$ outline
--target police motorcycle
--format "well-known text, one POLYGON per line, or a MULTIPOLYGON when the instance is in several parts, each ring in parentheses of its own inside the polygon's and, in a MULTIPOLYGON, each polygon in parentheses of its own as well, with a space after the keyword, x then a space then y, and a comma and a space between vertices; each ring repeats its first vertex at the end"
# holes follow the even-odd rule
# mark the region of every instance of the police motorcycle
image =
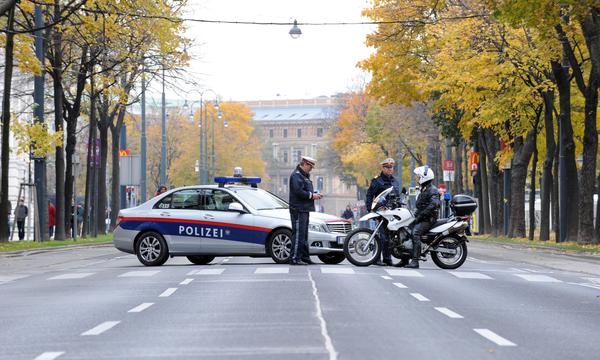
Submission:
MULTIPOLYGON (((371 212, 361 217, 360 221, 376 220, 377 224, 375 230, 367 228, 358 228, 347 235, 344 242, 343 249, 346 258, 353 264, 357 266, 370 266, 378 260, 382 251, 378 238, 381 227, 386 235, 392 256, 405 261, 411 257, 413 244, 411 238, 411 224, 415 219, 413 213, 407 208, 406 195, 406 189, 402 189, 401 197, 395 195, 394 188, 390 187, 382 192, 373 200, 371 212)), ((425 257, 429 253, 433 261, 437 266, 443 269, 456 269, 464 263, 467 257, 467 235, 471 235, 469 228, 468 218, 475 210, 477 206, 475 201, 472 197, 465 195, 455 195, 452 200, 450 206, 454 213, 451 217, 438 220, 427 233, 423 235, 421 257, 425 257)))

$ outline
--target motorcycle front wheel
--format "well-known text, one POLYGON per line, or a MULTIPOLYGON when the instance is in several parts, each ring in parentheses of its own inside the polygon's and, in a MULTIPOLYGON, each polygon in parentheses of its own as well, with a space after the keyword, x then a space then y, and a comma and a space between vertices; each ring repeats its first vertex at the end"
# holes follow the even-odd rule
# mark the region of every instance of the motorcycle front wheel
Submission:
POLYGON ((371 244, 368 244, 370 238, 373 233, 373 230, 366 228, 360 228, 353 231, 346 236, 343 247, 344 253, 349 262, 350 262, 356 266, 368 266, 374 263, 379 259, 381 252, 381 247, 379 246, 378 235, 376 235, 371 244))

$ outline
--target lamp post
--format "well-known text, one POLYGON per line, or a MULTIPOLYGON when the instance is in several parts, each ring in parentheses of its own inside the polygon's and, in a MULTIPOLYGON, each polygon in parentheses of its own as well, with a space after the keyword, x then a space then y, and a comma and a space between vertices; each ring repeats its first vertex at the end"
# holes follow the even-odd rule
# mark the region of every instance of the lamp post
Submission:
POLYGON ((160 171, 160 185, 166 185, 166 115, 165 92, 165 70, 163 66, 162 73, 162 101, 161 105, 162 110, 161 123, 161 148, 160 171))
MULTIPOLYGON (((198 102, 200 103, 199 145, 198 184, 204 184, 208 183, 208 145, 207 139, 208 135, 207 130, 207 111, 206 106, 204 103, 204 93, 211 92, 215 97, 215 101, 214 106, 218 111, 219 107, 218 95, 213 89, 207 89, 198 92, 200 95, 200 100, 192 102, 189 106, 191 113, 194 104, 198 102)), ((214 167, 214 125, 213 127, 213 169, 214 167)), ((186 100, 184 103, 184 109, 188 107, 186 100)))
POLYGON ((75 152, 72 159, 73 165, 73 191, 74 195, 73 220, 72 236, 73 240, 76 240, 78 233, 78 211, 77 190, 76 181, 79 174, 80 159, 79 154, 75 152))

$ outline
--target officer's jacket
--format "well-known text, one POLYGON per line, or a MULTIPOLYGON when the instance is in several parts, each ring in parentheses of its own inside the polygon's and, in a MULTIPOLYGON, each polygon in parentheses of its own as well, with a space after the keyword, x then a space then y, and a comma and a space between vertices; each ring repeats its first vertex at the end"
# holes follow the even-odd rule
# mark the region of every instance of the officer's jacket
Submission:
POLYGON ((383 191, 387 189, 391 186, 395 187, 396 195, 400 195, 399 188, 399 183, 395 177, 391 176, 387 176, 381 172, 380 175, 372 179, 370 186, 367 192, 366 199, 366 204, 367 211, 371 212, 371 206, 373 199, 383 191))
POLYGON ((312 182, 310 179, 309 174, 305 173, 298 165, 290 177, 289 182, 289 201, 290 209, 302 212, 306 212, 315 211, 314 201, 312 195, 314 191, 312 182))
POLYGON ((415 222, 420 222, 425 221, 432 222, 437 219, 440 205, 440 199, 439 190, 431 183, 422 189, 416 201, 415 222))

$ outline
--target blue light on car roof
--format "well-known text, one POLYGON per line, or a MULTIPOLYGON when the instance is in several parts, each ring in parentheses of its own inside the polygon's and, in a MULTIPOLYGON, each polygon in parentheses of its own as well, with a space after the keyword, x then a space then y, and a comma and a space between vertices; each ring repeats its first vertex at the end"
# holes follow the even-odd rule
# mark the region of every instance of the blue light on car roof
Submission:
POLYGON ((214 177, 214 181, 219 184, 219 187, 223 187, 226 184, 241 184, 250 185, 255 188, 257 187, 257 184, 261 182, 261 177, 240 177, 224 176, 214 177))

